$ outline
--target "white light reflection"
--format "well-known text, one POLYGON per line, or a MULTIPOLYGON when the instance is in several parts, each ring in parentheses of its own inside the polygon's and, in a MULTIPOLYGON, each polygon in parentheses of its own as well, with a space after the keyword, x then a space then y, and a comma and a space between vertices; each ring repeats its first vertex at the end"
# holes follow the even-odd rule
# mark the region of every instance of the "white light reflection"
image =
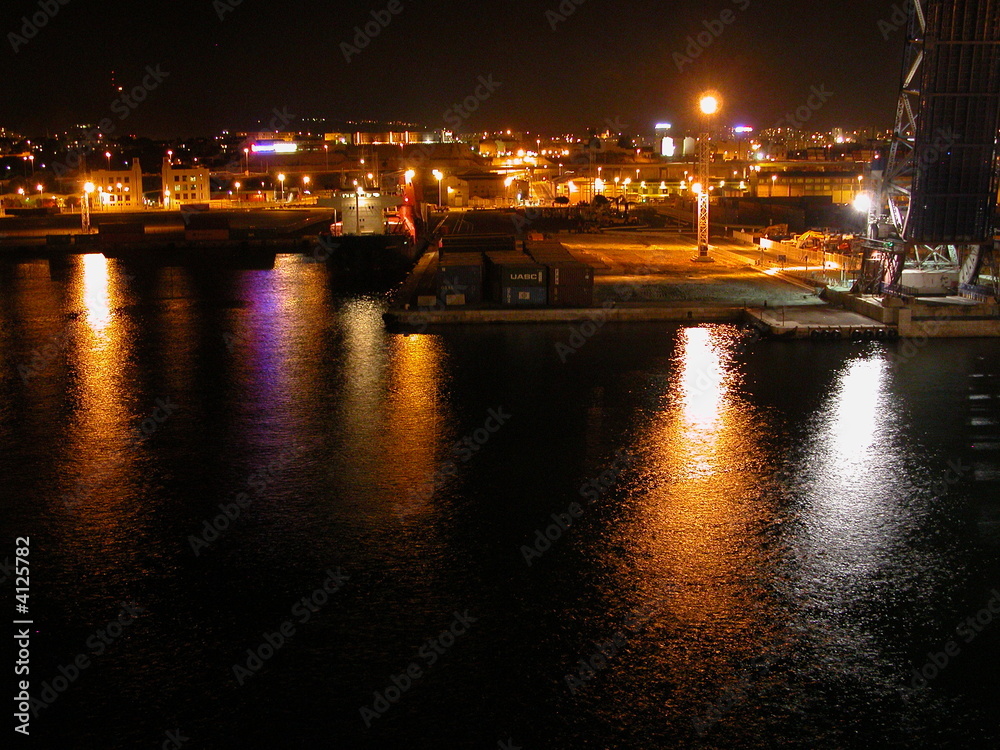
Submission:
POLYGON ((100 254, 88 254, 83 256, 83 275, 82 302, 86 312, 86 319, 88 324, 95 333, 102 333, 107 327, 111 321, 109 281, 108 259, 100 254))
POLYGON ((808 501, 803 517, 808 531, 802 547, 814 575, 822 577, 821 570, 832 576, 860 575, 879 566, 883 557, 891 552, 899 518, 904 515, 900 503, 905 501, 894 465, 900 446, 893 444, 891 424, 894 413, 885 395, 886 362, 880 358, 852 361, 841 374, 830 403, 813 425, 811 438, 804 451, 804 464, 812 469, 806 490, 808 501))
POLYGON ((830 427, 830 435, 835 457, 840 458, 843 467, 862 458, 872 446, 878 429, 880 414, 879 408, 882 391, 885 364, 883 360, 872 359, 854 361, 843 376, 835 399, 830 427))

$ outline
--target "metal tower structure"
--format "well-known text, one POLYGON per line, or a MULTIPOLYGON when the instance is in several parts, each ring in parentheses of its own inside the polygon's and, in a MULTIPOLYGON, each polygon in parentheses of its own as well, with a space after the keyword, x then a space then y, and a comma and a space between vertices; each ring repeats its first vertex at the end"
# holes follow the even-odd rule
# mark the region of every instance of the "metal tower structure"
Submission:
POLYGON ((711 147, 708 133, 702 133, 699 138, 698 149, 699 162, 698 175, 700 190, 697 195, 697 227, 698 255, 699 259, 707 259, 709 255, 709 224, 710 196, 709 189, 710 181, 711 147))
POLYGON ((893 137, 884 162, 876 161, 869 171, 869 188, 872 198, 862 271, 854 290, 862 294, 899 291, 903 264, 912 259, 920 267, 942 264, 959 267, 960 291, 970 296, 1000 298, 994 238, 998 180, 998 133, 1000 129, 1000 0, 911 0, 901 88, 893 137), (979 285, 981 272, 989 273, 989 288, 979 285))
POLYGON ((712 117, 718 112, 721 105, 720 97, 714 91, 704 93, 698 103, 702 116, 702 129, 698 143, 698 171, 697 178, 701 187, 697 194, 696 209, 698 254, 693 260, 700 262, 713 262, 709 252, 710 224, 710 177, 712 153, 711 137, 712 117))

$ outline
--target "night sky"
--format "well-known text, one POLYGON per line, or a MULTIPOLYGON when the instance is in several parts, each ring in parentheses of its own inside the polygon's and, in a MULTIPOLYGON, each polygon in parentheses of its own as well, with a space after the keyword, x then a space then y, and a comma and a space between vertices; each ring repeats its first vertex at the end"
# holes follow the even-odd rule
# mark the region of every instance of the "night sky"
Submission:
POLYGON ((507 128, 556 133, 610 125, 637 133, 664 119, 682 127, 692 120, 695 96, 712 86, 725 97, 724 121, 766 128, 807 102, 814 86, 831 93, 805 127, 891 127, 899 80, 904 29, 891 32, 880 21, 892 22, 893 2, 806 3, 801 0, 621 0, 564 0, 561 14, 559 2, 474 2, 393 0, 398 15, 384 11, 390 3, 215 0, 146 3, 70 0, 26 43, 9 35, 22 35, 23 15, 42 17, 40 6, 55 7, 59 0, 6 0, 0 25, 5 37, 0 92, 0 126, 30 134, 65 130, 70 124, 112 119, 118 133, 158 137, 214 134, 224 128, 245 129, 270 120, 275 109, 296 116, 287 129, 309 129, 303 118, 403 120, 438 128, 455 124, 445 111, 475 93, 480 75, 499 84, 471 117, 461 119, 463 130, 507 128), (142 84, 148 65, 169 74, 133 109, 116 100, 110 71, 127 91, 142 84), (340 43, 354 44, 355 27, 373 20, 373 9, 392 19, 349 64, 340 43), (688 52, 690 37, 706 31, 705 21, 723 31, 690 63, 674 56, 688 52), (732 23, 718 21, 726 10, 732 23))

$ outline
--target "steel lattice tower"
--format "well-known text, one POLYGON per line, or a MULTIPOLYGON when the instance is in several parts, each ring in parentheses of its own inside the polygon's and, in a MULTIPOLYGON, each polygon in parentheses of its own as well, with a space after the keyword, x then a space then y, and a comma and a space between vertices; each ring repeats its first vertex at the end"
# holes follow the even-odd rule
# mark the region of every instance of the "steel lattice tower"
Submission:
POLYGON ((920 265, 943 263, 960 266, 960 289, 971 296, 1000 296, 993 243, 998 181, 998 133, 1000 129, 1000 0, 910 0, 908 26, 901 91, 892 141, 884 165, 875 163, 870 171, 870 189, 873 197, 863 267, 855 291, 865 294, 897 291, 905 261, 912 258, 920 265), (982 270, 991 271, 991 290, 977 285, 982 270))

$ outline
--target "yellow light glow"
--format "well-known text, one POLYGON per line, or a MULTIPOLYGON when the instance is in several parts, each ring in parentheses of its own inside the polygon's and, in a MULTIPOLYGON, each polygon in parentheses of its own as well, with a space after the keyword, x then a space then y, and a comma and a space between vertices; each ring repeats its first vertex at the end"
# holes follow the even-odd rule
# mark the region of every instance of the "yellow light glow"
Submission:
POLYGON ((699 105, 702 113, 706 115, 711 115, 715 114, 719 111, 721 104, 719 99, 717 96, 710 94, 706 94, 700 100, 699 105))

